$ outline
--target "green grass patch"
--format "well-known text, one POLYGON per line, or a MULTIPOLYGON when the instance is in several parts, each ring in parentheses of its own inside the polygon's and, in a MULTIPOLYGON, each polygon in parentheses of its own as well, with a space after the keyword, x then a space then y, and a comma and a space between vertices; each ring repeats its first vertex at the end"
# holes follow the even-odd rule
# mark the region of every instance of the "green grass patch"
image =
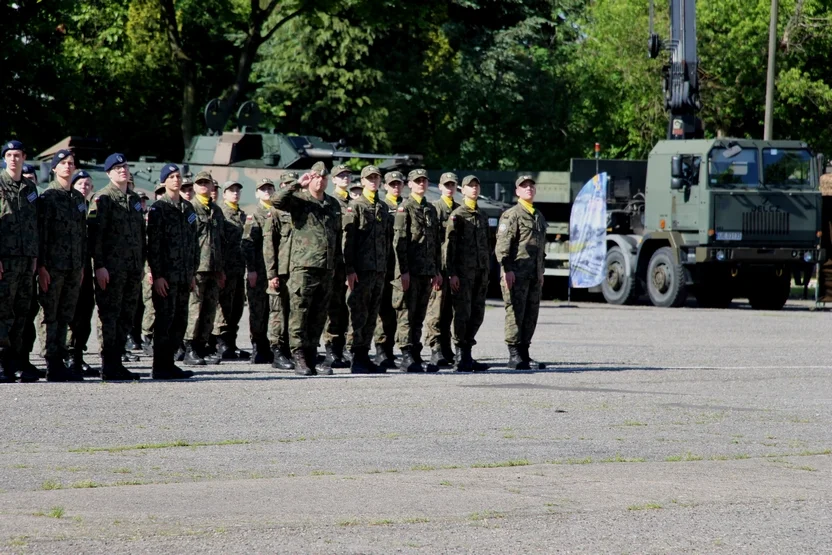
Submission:
POLYGON ((617 454, 613 457, 601 460, 600 462, 605 463, 638 463, 645 462, 645 458, 628 458, 624 457, 619 454, 617 454))
POLYGON ((481 512, 476 512, 472 513, 468 516, 468 520, 475 521, 480 521, 489 519, 493 519, 504 518, 505 516, 504 514, 496 511, 483 511, 481 512))
POLYGON ((517 460, 511 460, 499 462, 487 463, 476 463, 470 466, 472 468, 493 468, 510 467, 527 466, 533 463, 526 459, 519 459, 517 460))
POLYGON ((660 503, 649 502, 651 503, 646 503, 642 505, 631 505, 626 508, 631 511, 644 510, 656 510, 664 508, 660 503))
POLYGON ((431 471, 436 470, 436 466, 426 465, 416 465, 411 467, 411 470, 416 471, 431 471))
POLYGON ((625 426, 632 427, 642 427, 647 426, 647 424, 639 421, 630 420, 626 420, 623 425, 625 426))
POLYGON ((321 470, 315 470, 310 473, 311 476, 328 476, 336 474, 333 472, 321 470))
POLYGON ((102 484, 95 482, 91 480, 85 480, 81 481, 72 483, 69 487, 74 489, 78 489, 93 488, 102 487, 102 484))
POLYGON ((55 480, 50 480, 45 481, 41 484, 40 489, 45 490, 56 490, 63 489, 64 486, 59 482, 55 480))
POLYGON ((669 456, 665 458, 665 462, 686 462, 699 461, 704 460, 702 456, 692 454, 691 452, 687 452, 687 453, 680 455, 669 456))
POLYGON ((360 524, 360 521, 359 521, 355 519, 344 519, 346 520, 341 520, 337 522, 338 526, 345 527, 352 526, 356 526, 360 524))
POLYGON ((402 523, 409 524, 415 524, 426 523, 430 522, 428 518, 422 517, 409 517, 411 518, 406 518, 402 520, 402 523))
POLYGON ((63 517, 65 512, 64 508, 60 506, 55 506, 50 509, 46 516, 53 518, 59 519, 63 517))
POLYGON ((378 526, 391 525, 395 524, 395 521, 388 519, 381 519, 377 520, 369 521, 369 525, 374 526, 378 526))
POLYGON ((184 440, 176 440, 171 442, 139 444, 124 446, 102 447, 87 447, 70 449, 69 452, 78 453, 91 453, 104 452, 113 453, 136 450, 142 450, 159 449, 183 447, 199 447, 214 446, 235 445, 250 444, 249 440, 226 440, 215 442, 192 442, 184 440))
POLYGON ((440 482, 439 485, 446 486, 453 486, 453 485, 450 481, 446 480, 444 480, 440 482))
POLYGON ((122 474, 127 474, 132 473, 132 470, 128 468, 118 468, 113 470, 113 473, 122 474))

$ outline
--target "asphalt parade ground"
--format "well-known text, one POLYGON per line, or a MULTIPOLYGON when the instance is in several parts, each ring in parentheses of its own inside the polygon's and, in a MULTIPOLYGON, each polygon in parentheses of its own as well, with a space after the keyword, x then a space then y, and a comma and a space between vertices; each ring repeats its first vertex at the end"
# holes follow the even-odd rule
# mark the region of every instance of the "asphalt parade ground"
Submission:
MULTIPOLYGON (((729 310, 681 309, 552 303, 543 306, 531 355, 550 364, 546 370, 531 372, 506 371, 502 306, 490 304, 474 355, 495 368, 487 373, 350 376, 341 370, 333 377, 302 378, 264 366, 225 363, 199 371, 191 381, 106 383, 11 384, 0 386, 0 553, 391 553, 395 552, 514 553, 825 553, 832 550, 832 400, 832 316, 792 300, 782 312, 756 312, 740 304, 729 310)), ((149 377, 150 359, 127 366, 149 377)))

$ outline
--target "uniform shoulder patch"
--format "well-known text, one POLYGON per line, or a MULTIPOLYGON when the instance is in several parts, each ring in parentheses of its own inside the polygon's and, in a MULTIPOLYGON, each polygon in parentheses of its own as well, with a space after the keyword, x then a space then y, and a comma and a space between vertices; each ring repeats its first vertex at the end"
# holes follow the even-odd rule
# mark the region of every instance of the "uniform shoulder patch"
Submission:
POLYGON ((507 227, 508 226, 504 223, 500 223, 499 226, 499 231, 503 232, 506 231, 507 227))

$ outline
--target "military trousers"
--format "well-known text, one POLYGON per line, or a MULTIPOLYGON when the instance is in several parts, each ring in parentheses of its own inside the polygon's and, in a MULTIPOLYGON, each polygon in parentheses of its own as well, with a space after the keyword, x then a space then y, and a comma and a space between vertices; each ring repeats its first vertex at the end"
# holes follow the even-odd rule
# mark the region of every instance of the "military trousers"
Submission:
POLYGON ((258 272, 258 278, 254 287, 250 286, 248 279, 246 279, 246 288, 249 313, 249 327, 251 340, 253 345, 265 345, 268 339, 267 333, 269 314, 269 298, 267 292, 267 283, 265 273, 258 272))
POLYGON ((213 328, 213 335, 226 337, 236 341, 239 328, 239 323, 242 317, 244 305, 245 286, 243 274, 239 274, 227 273, 226 278, 225 287, 220 290, 218 299, 219 305, 214 321, 213 328))
POLYGON ((453 334, 454 344, 460 347, 473 347, 476 343, 475 338, 483 322, 488 288, 488 274, 486 269, 480 273, 473 274, 468 276, 459 276, 460 285, 459 290, 451 295, 454 308, 453 319, 453 334))
POLYGON ((37 279, 34 275, 32 281, 33 292, 31 299, 30 307, 26 318, 22 334, 22 340, 21 353, 29 353, 33 352, 36 339, 40 339, 40 354, 45 354, 45 330, 41 328, 38 323, 42 318, 38 317, 42 314, 42 310, 39 300, 39 287, 37 279))
POLYGON ((347 344, 352 352, 369 349, 373 338, 385 283, 385 272, 366 271, 357 273, 357 280, 352 291, 347 294, 346 301, 349 312, 349 330, 347 336, 347 344))
POLYGON ((505 306, 505 343, 510 346, 526 345, 530 344, 536 328, 541 297, 541 286, 537 276, 528 276, 516 275, 513 287, 509 290, 504 281, 501 281, 501 288, 505 306))
POLYGON ((289 303, 288 275, 281 275, 278 279, 278 288, 275 292, 272 288, 268 290, 269 306, 269 313, 267 335, 271 347, 289 347, 288 320, 290 310, 289 303))
POLYGON ((329 304, 324 334, 324 343, 343 348, 346 343, 346 335, 350 318, 346 298, 347 292, 345 268, 341 266, 335 269, 332 287, 332 291, 329 304))
POLYGON ((217 279, 217 274, 213 272, 198 272, 195 277, 196 285, 194 291, 190 292, 188 308, 188 323, 186 328, 185 339, 201 347, 209 342, 217 309, 220 288, 217 279))
POLYGON ((443 286, 438 290, 431 290, 427 309, 425 325, 425 338, 428 345, 432 348, 438 348, 444 345, 450 345, 451 335, 451 324, 453 319, 454 309, 454 303, 451 297, 450 287, 447 278, 443 275, 443 286))
POLYGON ((292 351, 303 349, 317 349, 325 323, 332 289, 333 271, 319 268, 295 268, 290 273, 288 286, 290 302, 289 327, 289 344, 292 351))
POLYGON ((95 295, 99 318, 98 333, 102 356, 119 356, 123 353, 127 332, 132 328, 136 305, 141 285, 142 271, 109 271, 109 282, 103 290, 95 279, 95 295))
POLYGON ((148 278, 152 275, 147 271, 142 280, 142 302, 144 306, 144 312, 142 317, 141 328, 142 335, 147 336, 153 336, 155 332, 155 308, 153 298, 153 286, 148 278))
POLYGON ((154 356, 158 353, 167 361, 172 362, 173 357, 183 340, 188 322, 189 303, 191 294, 190 289, 190 283, 173 281, 168 283, 168 289, 167 296, 163 297, 154 292, 152 294, 152 300, 154 312, 157 316, 154 320, 154 326, 152 330, 154 347, 154 356))
POLYGON ((43 351, 44 357, 57 357, 66 358, 68 351, 67 340, 68 328, 73 320, 81 288, 82 268, 70 270, 50 270, 50 283, 46 292, 39 288, 38 298, 42 311, 40 320, 41 336, 45 338, 45 347, 43 351))
POLYGON ((9 349, 14 352, 22 353, 23 334, 29 313, 34 293, 32 266, 34 261, 31 257, 0 257, 3 268, 2 280, 0 278, 0 350, 9 349))
POLYGON ((392 278, 388 273, 384 279, 384 284, 380 301, 377 321, 375 329, 375 343, 384 346, 390 350, 395 342, 397 323, 397 315, 392 303, 392 297, 393 291, 392 278))
POLYGON ((422 346, 421 342, 422 328, 425 319, 428 302, 432 288, 431 283, 434 276, 411 276, 408 290, 403 292, 400 279, 393 280, 392 303, 397 315, 397 323, 396 342, 401 349, 412 349, 417 353, 421 351, 422 346))
POLYGON ((95 307, 94 280, 94 276, 91 265, 87 265, 85 269, 83 278, 79 288, 79 295, 72 321, 70 324, 69 343, 70 349, 75 353, 81 354, 87 349, 87 345, 92 329, 92 318, 95 307))

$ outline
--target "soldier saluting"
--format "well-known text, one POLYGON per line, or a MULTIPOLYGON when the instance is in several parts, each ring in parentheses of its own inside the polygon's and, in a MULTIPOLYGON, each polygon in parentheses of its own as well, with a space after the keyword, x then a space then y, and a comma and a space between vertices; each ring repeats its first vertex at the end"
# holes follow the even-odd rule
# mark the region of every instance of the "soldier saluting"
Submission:
POLYGON ((517 204, 503 213, 499 223, 495 252, 502 274, 501 288, 505 306, 505 338, 510 354, 508 366, 514 369, 539 369, 545 366, 530 358, 529 347, 536 327, 543 283, 547 224, 540 211, 533 206, 536 189, 536 183, 530 175, 522 175, 516 181, 517 204))
POLYGON ((136 303, 138 299, 145 256, 145 222, 139 196, 127 190, 130 173, 124 154, 114 153, 105 159, 104 170, 111 181, 94 199, 87 219, 94 220, 94 235, 92 239, 93 260, 96 282, 96 296, 100 325, 99 332, 102 359, 101 378, 105 380, 135 380, 140 377, 124 368, 121 358, 125 343, 127 331, 132 327, 136 303))

